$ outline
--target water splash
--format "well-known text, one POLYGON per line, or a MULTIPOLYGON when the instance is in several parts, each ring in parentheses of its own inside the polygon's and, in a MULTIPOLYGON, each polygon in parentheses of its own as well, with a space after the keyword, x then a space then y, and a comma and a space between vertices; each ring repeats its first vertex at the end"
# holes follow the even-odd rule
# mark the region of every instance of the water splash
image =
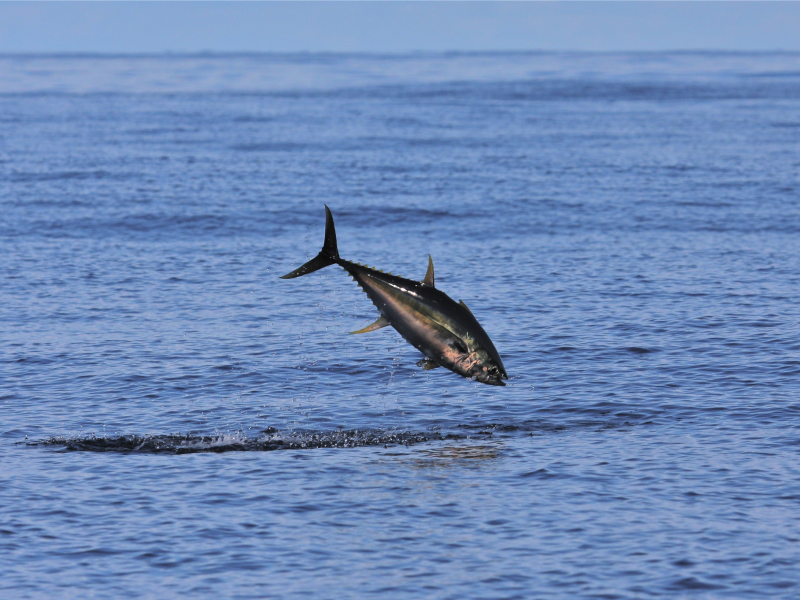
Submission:
POLYGON ((462 439, 466 436, 436 432, 388 431, 376 430, 344 430, 320 432, 283 432, 273 429, 267 429, 258 436, 250 437, 242 433, 207 435, 179 434, 154 435, 84 436, 73 437, 55 436, 46 439, 25 443, 30 446, 58 446, 67 451, 174 454, 217 453, 235 451, 264 451, 327 448, 351 448, 369 446, 412 445, 430 441, 462 439))

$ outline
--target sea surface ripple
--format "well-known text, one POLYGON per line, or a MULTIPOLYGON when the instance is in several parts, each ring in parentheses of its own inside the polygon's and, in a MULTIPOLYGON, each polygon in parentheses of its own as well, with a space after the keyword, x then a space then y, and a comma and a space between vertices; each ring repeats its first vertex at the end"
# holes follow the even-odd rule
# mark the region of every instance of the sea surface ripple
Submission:
POLYGON ((11 598, 605 598, 798 598, 800 585, 800 55, 793 53, 489 53, 404 55, 0 56, 0 596, 11 598), (438 288, 467 303, 496 343, 510 376, 508 388, 494 388, 414 365, 420 355, 391 329, 354 337, 346 334, 375 320, 376 310, 336 266, 291 282, 277 279, 317 253, 322 241, 325 203, 334 211, 342 257, 420 279, 432 254, 438 288))

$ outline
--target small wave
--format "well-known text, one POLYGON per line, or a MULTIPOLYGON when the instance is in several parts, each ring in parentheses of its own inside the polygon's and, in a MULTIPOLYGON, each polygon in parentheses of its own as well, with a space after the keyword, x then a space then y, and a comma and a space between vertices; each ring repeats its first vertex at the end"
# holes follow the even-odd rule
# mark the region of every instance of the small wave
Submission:
POLYGON ((461 439, 465 436, 435 432, 421 432, 366 430, 342 430, 330 432, 299 432, 287 433, 274 430, 266 430, 260 436, 250 437, 240 434, 198 435, 184 434, 152 435, 88 436, 76 437, 56 436, 43 440, 25 443, 30 446, 59 446, 68 451, 172 454, 217 453, 236 451, 264 451, 327 448, 350 448, 370 446, 411 445, 431 441, 461 439))
POLYGON ((239 123, 262 123, 273 122, 277 120, 277 117, 271 116, 244 115, 242 116, 233 117, 232 121, 239 123))
POLYGON ((40 182, 66 180, 87 180, 91 179, 104 180, 115 180, 120 181, 132 178, 134 175, 130 173, 114 173, 102 170, 94 171, 73 171, 51 172, 18 172, 11 175, 9 179, 13 182, 40 182))
POLYGON ((251 143, 232 145, 231 149, 244 152, 291 152, 311 149, 315 149, 315 145, 293 142, 267 142, 263 143, 251 143))
POLYGON ((640 347, 633 346, 625 348, 626 351, 636 354, 647 354, 652 353, 660 351, 656 349, 651 349, 640 347))

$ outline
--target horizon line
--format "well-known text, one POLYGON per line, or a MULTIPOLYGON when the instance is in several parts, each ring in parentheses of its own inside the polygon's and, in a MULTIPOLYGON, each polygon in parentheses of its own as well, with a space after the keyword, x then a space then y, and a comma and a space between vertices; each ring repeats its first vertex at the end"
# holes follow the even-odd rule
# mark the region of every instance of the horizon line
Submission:
POLYGON ((372 51, 307 50, 295 51, 240 51, 218 50, 185 51, 123 52, 79 51, 7 52, 0 51, 0 58, 173 58, 195 58, 264 57, 268 56, 289 57, 324 56, 362 56, 396 58, 470 56, 556 55, 560 54, 583 55, 648 55, 681 54, 730 55, 760 55, 775 54, 800 55, 800 50, 774 49, 770 50, 705 49, 678 48, 666 50, 552 50, 530 49, 508 50, 440 50, 372 51))

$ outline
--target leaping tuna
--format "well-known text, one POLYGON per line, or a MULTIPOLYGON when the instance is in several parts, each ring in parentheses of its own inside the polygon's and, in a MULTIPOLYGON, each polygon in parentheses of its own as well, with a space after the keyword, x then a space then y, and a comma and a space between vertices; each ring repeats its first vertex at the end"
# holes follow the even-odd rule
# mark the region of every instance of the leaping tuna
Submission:
POLYGON ((371 332, 390 325, 407 341, 426 356, 416 364, 427 370, 444 367, 464 377, 490 385, 504 386, 508 377, 500 357, 489 337, 463 301, 456 302, 435 287, 433 262, 430 256, 426 275, 420 283, 342 259, 339 255, 333 218, 330 210, 326 205, 326 225, 324 243, 319 255, 280 279, 290 279, 302 276, 334 264, 344 268, 369 297, 380 312, 380 316, 375 322, 360 330, 351 333, 357 334, 371 332))
POLYGON ((422 281, 407 279, 340 258, 331 210, 325 205, 325 241, 319 254, 301 267, 285 275, 280 279, 293 279, 332 265, 338 265, 348 272, 381 313, 377 321, 353 333, 366 333, 391 325, 410 344, 425 355, 417 364, 427 371, 439 367, 443 367, 470 379, 491 385, 505 385, 502 379, 509 379, 500 356, 486 333, 461 299, 457 303, 445 293, 436 289, 433 280, 433 260, 428 254, 428 271, 422 281))

